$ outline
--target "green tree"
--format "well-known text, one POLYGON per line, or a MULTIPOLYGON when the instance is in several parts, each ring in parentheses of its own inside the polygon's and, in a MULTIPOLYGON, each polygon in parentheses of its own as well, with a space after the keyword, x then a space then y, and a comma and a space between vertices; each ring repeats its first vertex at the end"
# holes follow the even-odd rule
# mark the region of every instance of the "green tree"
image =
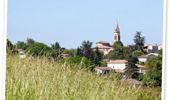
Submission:
POLYGON ((37 43, 30 44, 26 50, 26 51, 29 55, 36 56, 47 56, 48 53, 50 49, 51 48, 46 45, 45 44, 36 42, 37 43))
POLYGON ((145 54, 143 52, 139 50, 135 50, 133 53, 133 55, 137 57, 145 54))
POLYGON ((9 39, 7 39, 6 46, 7 55, 8 54, 15 54, 17 51, 16 52, 15 47, 9 39))
POLYGON ((135 57, 131 57, 130 59, 129 57, 127 64, 126 62, 125 74, 127 77, 128 78, 133 78, 138 75, 135 74, 137 74, 138 68, 136 65, 136 64, 138 61, 139 60, 135 57))
POLYGON ((142 81, 144 85, 151 86, 160 86, 161 88, 162 78, 162 57, 160 56, 153 56, 149 58, 148 59, 146 63, 148 69, 147 70, 145 75, 144 73, 143 80, 142 81))
POLYGON ((140 50, 143 51, 144 44, 145 42, 145 38, 141 36, 141 32, 139 32, 137 31, 134 37, 134 41, 136 50, 140 50))
POLYGON ((24 49, 24 51, 27 47, 27 44, 26 43, 22 41, 18 41, 16 44, 16 48, 19 49, 24 49))
POLYGON ((36 43, 36 41, 31 38, 27 38, 26 44, 29 45, 36 43))
POLYGON ((57 42, 53 43, 55 44, 51 44, 51 48, 55 50, 61 49, 60 44, 57 42))
POLYGON ((90 59, 92 52, 92 48, 91 50, 92 44, 92 42, 88 41, 83 41, 81 46, 80 47, 80 48, 82 51, 83 56, 89 59, 90 59))
POLYGON ((95 51, 94 50, 94 55, 93 62, 95 66, 100 66, 101 64, 102 58, 102 54, 97 47, 95 51))
POLYGON ((122 48, 123 47, 123 43, 120 41, 118 41, 114 43, 112 47, 114 48, 112 49, 118 50, 122 48))
POLYGON ((14 46, 10 40, 8 38, 7 41, 7 46, 6 44, 7 50, 13 50, 14 46))
POLYGON ((65 49, 63 52, 63 54, 69 54, 69 56, 74 56, 75 54, 75 50, 73 49, 65 49))
POLYGON ((132 56, 133 49, 129 47, 124 47, 122 48, 123 52, 123 58, 127 60, 132 56))
POLYGON ((58 60, 62 58, 62 54, 64 50, 64 48, 63 50, 58 42, 53 43, 55 44, 51 44, 51 48, 48 53, 48 56, 54 59, 54 60, 58 60))
POLYGON ((78 47, 75 52, 75 55, 78 56, 83 56, 82 51, 82 50, 78 47))

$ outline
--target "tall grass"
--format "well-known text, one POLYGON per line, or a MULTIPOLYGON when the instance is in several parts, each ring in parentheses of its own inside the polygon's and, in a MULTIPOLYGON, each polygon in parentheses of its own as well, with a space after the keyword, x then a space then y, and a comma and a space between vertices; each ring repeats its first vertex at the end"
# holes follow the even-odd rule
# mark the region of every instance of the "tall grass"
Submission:
POLYGON ((112 79, 108 79, 108 77, 100 76, 99 76, 94 73, 85 71, 86 70, 74 68, 79 66, 66 66, 63 64, 58 63, 44 58, 36 58, 30 59, 28 58, 24 59, 20 59, 16 56, 7 56, 7 69, 6 90, 6 99, 9 100, 160 100, 160 90, 153 88, 142 87, 136 88, 120 84, 121 83, 116 80, 112 79))

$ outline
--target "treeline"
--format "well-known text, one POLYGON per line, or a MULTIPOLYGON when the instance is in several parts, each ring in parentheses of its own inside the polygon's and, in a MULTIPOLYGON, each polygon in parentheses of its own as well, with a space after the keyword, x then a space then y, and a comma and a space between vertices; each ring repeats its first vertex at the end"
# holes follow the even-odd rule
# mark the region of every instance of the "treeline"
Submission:
POLYGON ((54 60, 70 66, 78 65, 80 68, 84 68, 88 70, 93 71, 96 66, 107 66, 107 62, 108 60, 121 59, 127 60, 125 75, 129 78, 134 78, 143 82, 144 85, 149 86, 161 86, 162 76, 162 50, 160 50, 159 55, 160 56, 153 56, 149 57, 146 63, 141 63, 139 62, 137 57, 143 55, 147 54, 147 51, 145 51, 144 46, 145 40, 144 36, 142 36, 141 32, 136 32, 136 33, 133 40, 134 41, 134 45, 124 46, 122 42, 120 41, 116 42, 112 45, 113 49, 109 54, 105 55, 101 52, 100 52, 98 48, 92 48, 92 42, 88 41, 83 41, 81 45, 75 49, 66 49, 60 46, 61 45, 57 42, 54 43, 49 46, 43 43, 38 42, 32 39, 28 38, 26 42, 22 41, 18 41, 16 44, 12 44, 12 42, 11 41, 7 39, 7 52, 12 54, 16 54, 18 49, 23 49, 28 56, 37 57, 47 57, 54 60), (137 69, 137 65, 135 64, 141 64, 147 67, 145 68, 147 69, 146 74, 143 75, 136 73, 137 69), (68 54, 69 56, 68 58, 64 58, 62 54, 68 54))
POLYGON ((11 41, 7 39, 7 52, 13 54, 17 54, 17 50, 20 49, 25 50, 26 55, 34 57, 48 57, 49 59, 53 59, 53 60, 62 62, 68 64, 73 65, 77 64, 77 65, 81 64, 82 66, 83 67, 88 69, 92 71, 93 71, 94 67, 96 66, 100 66, 102 63, 102 58, 103 56, 101 52, 99 52, 98 48, 92 48, 92 42, 88 41, 83 41, 81 45, 76 49, 66 49, 60 46, 61 45, 57 42, 54 43, 49 46, 43 43, 38 42, 30 38, 29 38, 25 41, 27 42, 22 41, 18 41, 16 44, 12 44, 12 42, 11 41), (66 59, 63 59, 63 55, 65 54, 67 54, 70 56, 66 59))

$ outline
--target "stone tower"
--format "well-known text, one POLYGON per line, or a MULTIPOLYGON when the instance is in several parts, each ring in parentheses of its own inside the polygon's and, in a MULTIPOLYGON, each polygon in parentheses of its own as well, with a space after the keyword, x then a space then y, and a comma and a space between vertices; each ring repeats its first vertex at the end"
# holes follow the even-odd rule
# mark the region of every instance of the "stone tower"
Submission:
POLYGON ((117 24, 113 34, 113 44, 118 41, 120 41, 120 29, 118 24, 117 24))

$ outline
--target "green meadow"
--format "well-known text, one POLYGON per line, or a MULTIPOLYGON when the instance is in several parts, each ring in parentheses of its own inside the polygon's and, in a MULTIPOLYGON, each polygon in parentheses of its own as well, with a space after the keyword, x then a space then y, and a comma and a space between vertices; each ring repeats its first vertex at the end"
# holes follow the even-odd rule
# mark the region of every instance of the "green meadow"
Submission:
POLYGON ((15 56, 7 55, 6 86, 6 100, 160 100, 161 98, 161 90, 158 88, 153 88, 140 86, 136 88, 132 87, 133 86, 125 85, 121 84, 121 82, 115 78, 111 76, 100 76, 98 75, 94 72, 87 71, 86 69, 81 69, 80 66, 76 65, 66 65, 65 63, 61 63, 50 60, 46 58, 29 58, 21 59, 17 56, 15 56))

